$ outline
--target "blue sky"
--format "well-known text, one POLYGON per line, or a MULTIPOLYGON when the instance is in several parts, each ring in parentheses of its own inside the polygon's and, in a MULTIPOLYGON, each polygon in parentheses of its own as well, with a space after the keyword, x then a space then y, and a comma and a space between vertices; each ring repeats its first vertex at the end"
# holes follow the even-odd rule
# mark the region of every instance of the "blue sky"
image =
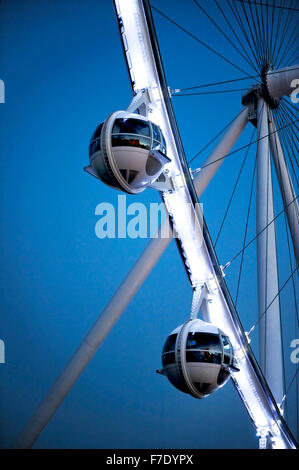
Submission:
MULTIPOLYGON (((6 342, 6 364, 0 364, 0 445, 5 448, 12 442, 147 243, 145 239, 97 239, 94 229, 96 222, 95 207, 102 201, 116 204, 118 194, 86 174, 82 169, 88 162, 88 144, 95 127, 115 110, 126 108, 131 98, 131 90, 111 0, 37 1, 3 0, 0 5, 0 77, 6 84, 6 104, 0 104, 1 134, 1 235, 0 254, 2 267, 0 284, 1 310, 0 338, 6 342)), ((248 448, 257 446, 254 428, 231 383, 206 400, 196 400, 175 390, 165 378, 154 373, 161 365, 161 349, 168 334, 188 316, 191 303, 191 290, 176 245, 172 243, 36 443, 35 448, 248 448)), ((168 82, 172 89, 240 77, 240 72, 154 14, 168 82)), ((226 95, 173 98, 174 107, 188 159, 192 157, 240 111, 240 93, 226 95)), ((230 157, 203 196, 204 211, 211 233, 215 237, 244 153, 230 157)), ((238 194, 219 244, 219 259, 223 264, 234 255, 241 245, 254 153, 250 151, 243 182, 245 190, 238 194)), ((241 64, 235 52, 225 48, 206 20, 191 3, 166 0, 154 3, 202 38, 241 64)), ((240 313, 245 329, 249 328, 256 320, 255 271, 255 244, 246 253, 246 271, 240 294, 240 313)), ((159 195, 151 189, 139 195, 126 197, 128 202, 160 202, 159 195)), ((227 274, 233 293, 238 270, 237 263, 227 274)), ((208 150, 192 163, 193 168, 200 165, 208 155, 208 150)), ((253 131, 249 127, 239 144, 245 144, 253 131)), ((249 228, 249 237, 254 236, 254 218, 249 228)), ((282 265, 282 279, 286 278, 287 262, 282 265)))

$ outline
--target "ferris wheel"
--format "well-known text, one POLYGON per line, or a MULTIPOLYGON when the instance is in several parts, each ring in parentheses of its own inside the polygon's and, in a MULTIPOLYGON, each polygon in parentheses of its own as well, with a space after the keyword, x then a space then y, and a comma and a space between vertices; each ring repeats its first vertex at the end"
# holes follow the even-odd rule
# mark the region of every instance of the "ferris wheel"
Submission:
MULTIPOLYGON (((171 91, 167 83, 149 0, 114 0, 116 15, 134 97, 125 110, 116 110, 96 127, 89 148, 90 163, 84 170, 108 186, 133 195, 150 188, 160 192, 168 214, 157 236, 153 238, 109 303, 14 444, 18 448, 30 447, 43 429, 174 236, 193 292, 193 300, 186 321, 169 334, 162 351, 162 369, 156 370, 179 390, 201 400, 220 389, 231 378, 256 428, 260 448, 296 448, 297 444, 285 418, 285 405, 289 388, 297 380, 297 370, 290 384, 285 384, 284 371, 282 325, 280 294, 287 282, 293 282, 296 308, 296 333, 298 329, 298 313, 294 278, 298 277, 299 236, 298 181, 296 173, 298 136, 296 108, 290 97, 296 101, 296 90, 299 84, 299 65, 295 64, 297 37, 296 1, 285 2, 227 1, 214 1, 229 35, 213 18, 201 1, 193 0, 199 9, 253 70, 249 73, 190 32, 165 13, 155 8, 156 12, 205 47, 239 70, 241 77, 230 81, 250 80, 241 97, 242 106, 238 114, 216 137, 220 137, 214 149, 199 168, 191 169, 185 154, 172 105, 172 97, 200 93, 201 85, 171 91), (246 127, 251 125, 256 135, 243 149, 256 148, 248 212, 251 208, 253 187, 256 178, 256 234, 253 240, 247 240, 247 217, 242 248, 224 267, 219 264, 216 248, 218 239, 213 243, 198 201, 208 185, 212 185, 216 172, 231 154, 240 150, 232 149, 246 127), (245 250, 255 240, 257 244, 258 311, 256 322, 246 333, 225 279, 225 271, 237 257, 241 257, 241 270, 245 250), (282 215, 286 220, 291 272, 285 283, 279 285, 277 251, 276 219, 282 215), (273 191, 274 167, 283 205, 282 211, 275 213, 273 191), (256 328, 259 332, 259 360, 256 359, 250 346, 250 336, 256 328), (284 42, 278 40, 277 29, 281 30, 284 42)), ((230 82, 217 80, 212 86, 230 82)), ((225 222, 226 212, 220 230, 225 222)))

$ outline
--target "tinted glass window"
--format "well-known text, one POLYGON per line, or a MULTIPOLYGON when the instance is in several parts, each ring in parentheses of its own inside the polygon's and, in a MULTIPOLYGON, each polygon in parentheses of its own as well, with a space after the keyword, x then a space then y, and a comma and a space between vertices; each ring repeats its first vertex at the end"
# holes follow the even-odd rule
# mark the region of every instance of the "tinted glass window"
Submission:
POLYGON ((90 156, 101 149, 101 144, 100 139, 96 139, 98 140, 92 142, 89 147, 89 154, 90 156))
POLYGON ((231 348, 231 343, 229 341, 227 337, 222 335, 222 339, 224 348, 224 351, 229 351, 227 352, 231 351, 232 347, 231 348))
POLYGON ((116 120, 113 126, 112 133, 112 134, 116 134, 120 133, 125 134, 137 134, 150 137, 150 128, 148 123, 137 119, 116 119, 116 120))
POLYGON ((224 352, 224 359, 223 359, 225 364, 230 364, 233 351, 231 344, 229 341, 229 339, 225 336, 222 335, 221 337, 222 337, 224 352))
POLYGON ((91 141, 95 140, 95 139, 100 137, 102 126, 103 128, 103 123, 101 123, 96 129, 91 139, 91 141))
POLYGON ((155 150, 157 150, 163 154, 166 154, 166 151, 164 147, 160 142, 154 141, 153 142, 153 147, 151 147, 155 150))
POLYGON ((153 135, 153 139, 158 141, 159 143, 161 139, 159 129, 157 125, 156 127, 156 125, 152 123, 153 135))
POLYGON ((186 351, 186 362, 197 362, 206 363, 221 364, 222 355, 219 353, 211 353, 207 351, 192 351, 188 350, 190 351, 186 351))
POLYGON ((219 336, 215 334, 194 332, 196 333, 189 333, 188 336, 187 340, 186 349, 195 349, 219 351, 220 353, 222 349, 219 336))
POLYGON ((150 150, 150 138, 140 136, 130 135, 119 134, 117 135, 112 135, 112 146, 127 146, 136 147, 148 150, 150 150))
POLYGON ((230 364, 231 356, 229 356, 225 354, 224 353, 224 358, 223 360, 224 364, 230 365, 228 364, 230 364))
POLYGON ((175 352, 168 352, 170 353, 163 354, 162 359, 162 363, 163 367, 170 364, 175 363, 175 352))
POLYGON ((171 334, 173 335, 169 335, 167 339, 163 348, 162 354, 163 353, 165 353, 169 351, 173 351, 175 350, 175 346, 177 335, 178 334, 171 334))

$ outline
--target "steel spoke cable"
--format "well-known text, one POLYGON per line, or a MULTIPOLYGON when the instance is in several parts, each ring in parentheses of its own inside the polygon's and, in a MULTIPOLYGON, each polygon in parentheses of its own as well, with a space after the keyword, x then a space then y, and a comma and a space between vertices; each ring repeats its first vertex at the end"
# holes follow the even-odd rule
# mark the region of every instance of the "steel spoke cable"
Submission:
MULTIPOLYGON (((255 13, 255 17, 254 18, 252 14, 252 20, 253 24, 256 24, 258 29, 258 44, 260 51, 261 63, 263 66, 265 58, 264 57, 264 45, 262 39, 262 35, 260 21, 256 3, 251 2, 249 5, 250 11, 252 12, 254 11, 255 13), (253 4, 255 8, 251 8, 251 7, 253 4)), ((241 4, 244 9, 245 12, 246 10, 244 4, 241 4)))
POLYGON ((299 195, 296 195, 287 205, 276 214, 272 220, 267 223, 265 227, 258 232, 250 241, 246 243, 245 247, 240 250, 227 262, 225 266, 227 267, 231 265, 242 253, 244 251, 256 240, 258 236, 264 232, 272 223, 274 223, 277 218, 281 216, 291 204, 292 204, 298 199, 299 195))
MULTIPOLYGON (((298 129, 298 128, 294 122, 293 124, 294 126, 290 125, 286 131, 284 133, 291 143, 290 138, 292 138, 293 146, 294 144, 297 150, 298 150, 298 148, 296 142, 297 142, 299 137, 297 133, 295 131, 294 133, 294 128, 298 129)), ((282 105, 278 110, 276 114, 281 123, 289 123, 293 118, 286 109, 284 109, 282 105)), ((293 151, 293 156, 298 166, 298 163, 295 155, 293 151)), ((292 145, 290 145, 290 149, 292 150, 292 145)))
MULTIPOLYGON (((281 402, 281 404, 282 406, 284 402, 285 403, 285 407, 286 421, 288 421, 288 400, 287 402, 288 395, 295 379, 296 379, 298 370, 298 368, 296 365, 296 370, 294 375, 289 384, 287 387, 285 385, 285 392, 281 402)), ((297 403, 297 408, 298 406, 298 396, 296 401, 297 403)))
MULTIPOLYGON (((287 7, 285 6, 273 4, 267 5, 272 8, 277 9, 289 10, 297 12, 299 11, 299 9, 287 7)), ((251 0, 233 0, 234 2, 247 3, 251 3, 251 0)), ((255 3, 263 5, 265 6, 265 4, 261 2, 257 2, 255 3)))
MULTIPOLYGON (((252 22, 256 32, 255 25, 257 25, 258 32, 257 33, 256 31, 257 38, 257 43, 259 50, 260 54, 260 68, 262 68, 264 61, 264 46, 262 38, 261 28, 256 4, 253 4, 255 5, 255 9, 252 8, 253 3, 252 1, 249 5, 249 9, 251 14, 252 22)), ((246 9, 244 4, 242 4, 242 9, 243 7, 244 12, 246 12, 246 9)))
POLYGON ((282 55, 281 53, 281 59, 279 63, 277 64, 277 68, 287 64, 288 65, 289 65, 291 60, 291 64, 295 64, 298 63, 298 57, 299 59, 298 53, 298 49, 297 45, 298 41, 298 34, 297 36, 293 35, 291 38, 291 43, 290 41, 289 48, 288 46, 282 55))
POLYGON ((272 52, 273 62, 271 63, 275 64, 274 58, 276 54, 276 51, 278 40, 279 35, 281 18, 282 14, 282 9, 278 10, 278 15, 276 21, 275 31, 274 38, 274 42, 272 52))
MULTIPOLYGON (((286 214, 285 214, 284 218, 285 224, 286 236, 287 240, 288 254, 289 258, 290 272, 292 272, 293 268, 290 238, 289 234, 288 225, 286 214)), ((298 305, 297 303, 296 288, 294 278, 292 278, 292 284, 294 301, 295 311, 295 327, 299 327, 298 305)), ((293 263, 296 264, 296 263, 297 262, 293 263)))
MULTIPOLYGON (((292 145, 290 141, 290 137, 288 132, 287 130, 283 130, 279 135, 280 135, 282 141, 282 145, 290 163, 292 171, 294 175, 294 178, 296 182, 298 187, 299 187, 299 183, 296 172, 294 166, 293 160, 291 155, 292 151, 292 145)), ((276 114, 276 118, 278 123, 282 123, 284 121, 281 117, 281 113, 280 112, 276 114)))
POLYGON ((230 93, 235 92, 246 91, 249 89, 247 88, 243 88, 241 89, 223 90, 212 91, 202 92, 183 93, 179 93, 179 92, 173 94, 172 96, 176 97, 181 96, 189 96, 204 95, 215 94, 230 93))
POLYGON ((232 123, 241 113, 243 111, 240 111, 238 115, 231 120, 221 131, 217 133, 217 135, 210 140, 189 162, 189 164, 196 158, 207 148, 225 131, 232 123))
MULTIPOLYGON (((240 40, 234 29, 231 24, 222 8, 221 7, 218 1, 219 0, 214 0, 217 6, 225 20, 235 38, 241 47, 243 51, 248 57, 248 58, 254 69, 258 72, 256 66, 253 61, 250 57, 243 44, 240 40)), ((255 54, 252 48, 251 49, 253 57, 255 60, 256 62, 255 54)))
MULTIPOLYGON (((295 132, 291 132, 292 130, 293 129, 289 128, 284 131, 285 141, 290 160, 294 160, 297 166, 298 166, 298 162, 295 153, 293 149, 295 147, 298 153, 298 148, 296 143, 296 139, 298 142, 298 137, 295 132)), ((278 120, 283 123, 288 122, 289 122, 290 118, 281 108, 278 112, 278 120)))
MULTIPOLYGON (((189 87, 179 88, 171 91, 174 93, 175 91, 179 92, 180 91, 186 91, 199 88, 202 88, 214 86, 225 84, 252 79, 260 78, 260 74, 258 75, 253 75, 246 77, 240 77, 233 79, 222 81, 204 84, 196 85, 189 87)), ((285 73, 285 71, 283 70, 276 70, 278 71, 272 70, 274 71, 269 71, 267 75, 275 74, 276 75, 280 73, 285 73)), ((299 67, 295 67, 294 70, 298 69, 299 71, 299 67)))
POLYGON ((273 55, 272 58, 273 63, 275 63, 276 64, 278 60, 279 54, 280 51, 284 41, 285 41, 286 38, 285 35, 287 31, 286 28, 288 25, 289 18, 290 12, 288 9, 288 14, 283 27, 280 34, 281 38, 277 53, 276 52, 276 56, 273 55))
POLYGON ((269 62, 268 51, 268 44, 266 38, 265 28, 264 19, 264 6, 260 4, 258 5, 255 0, 255 5, 259 6, 260 10, 261 18, 261 36, 262 42, 264 49, 264 59, 267 63, 269 62))
POLYGON ((298 364, 296 364, 296 369, 294 374, 287 387, 283 398, 282 403, 283 404, 286 400, 293 384, 293 383, 295 380, 296 379, 296 403, 297 410, 296 415, 296 428, 297 440, 298 438, 298 405, 299 401, 298 388, 298 370, 299 372, 298 364))
POLYGON ((272 299, 270 303, 268 304, 266 308, 259 317, 258 319, 251 328, 249 332, 248 333, 248 337, 256 328, 256 327, 260 322, 263 317, 267 312, 273 303, 277 298, 288 283, 290 280, 294 275, 298 269, 298 266, 296 266, 284 283, 281 286, 276 294, 272 299))
MULTIPOLYGON (((286 153, 294 176, 294 178, 297 184, 298 189, 299 187, 299 182, 297 176, 292 159, 290 155, 289 148, 289 143, 287 140, 286 134, 286 130, 282 130, 279 135, 281 138, 282 142, 281 142, 286 153)), ((276 113, 276 119, 278 123, 282 122, 280 118, 280 113, 276 113)))
MULTIPOLYGON (((279 50, 281 46, 280 36, 279 33, 281 30, 281 24, 283 16, 283 9, 279 10, 277 23, 276 30, 275 41, 273 51, 273 63, 276 64, 275 59, 279 50), (278 46, 278 51, 277 49, 278 46)), ((283 37, 282 40, 284 39, 283 37)))
MULTIPOLYGON (((287 34, 289 31, 289 38, 293 38, 293 32, 297 31, 294 29, 291 34, 290 31, 289 22, 292 21, 293 15, 290 15, 290 11, 288 11, 288 13, 283 31, 281 33, 281 38, 279 50, 280 50, 283 44, 284 41, 289 47, 289 39, 287 38, 287 34)), ((275 52, 273 49, 273 54, 272 63, 276 63, 277 60, 278 62, 279 52, 277 52, 275 57, 275 52)), ((283 61, 284 55, 285 54, 281 54, 281 57, 283 61)), ((277 38, 279 29, 277 27, 277 38)), ((280 64, 280 63, 281 62, 277 63, 280 64)), ((297 22, 298 24, 298 19, 297 22)))
MULTIPOLYGON (((289 101, 291 100, 285 97, 282 97, 282 101, 289 109, 298 113, 298 108, 293 104, 291 103, 293 102, 289 101)), ((295 70, 297 69, 296 67, 295 70)))
MULTIPOLYGON (((282 127, 281 128, 277 128, 275 131, 271 132, 264 136, 256 140, 251 143, 245 145, 227 154, 222 157, 220 157, 212 162, 207 163, 200 168, 202 169, 216 163, 244 149, 249 146, 262 140, 279 131, 291 125, 292 125, 293 122, 286 124, 282 127)), ((189 163, 190 163, 195 159, 198 154, 196 156, 191 159, 189 163)))
MULTIPOLYGON (((293 384, 293 383, 297 376, 299 370, 297 366, 296 369, 296 370, 291 380, 290 381, 285 393, 284 398, 283 402, 286 399, 289 392, 293 384)), ((297 407, 298 405, 298 400, 296 400, 297 402, 297 407)))
MULTIPOLYGON (((292 117, 297 117, 293 112, 293 110, 292 109, 288 107, 287 103, 282 102, 280 107, 279 112, 282 117, 283 120, 287 122, 288 122, 294 118, 292 117)), ((299 137, 299 136, 294 130, 293 135, 294 138, 297 142, 299 137)), ((298 132, 299 128, 294 122, 294 128, 297 129, 298 132)), ((289 129, 290 133, 292 129, 289 129)))
POLYGON ((243 73, 248 76, 251 76, 248 73, 232 62, 224 56, 199 38, 189 31, 183 27, 179 25, 179 24, 164 13, 157 8, 152 5, 152 9, 156 11, 159 14, 177 27, 186 34, 198 42, 216 55, 224 60, 231 65, 236 68, 243 73))
POLYGON ((245 17, 251 37, 251 41, 249 38, 246 30, 244 26, 238 10, 235 4, 233 8, 230 0, 227 0, 227 1, 234 16, 247 42, 253 53, 253 47, 252 49, 251 43, 253 44, 255 51, 254 55, 255 57, 256 62, 259 68, 261 68, 260 54, 260 50, 257 45, 256 41, 257 37, 257 33, 255 24, 254 22, 254 26, 255 34, 253 34, 251 25, 250 25, 248 17, 246 11, 245 17))
MULTIPOLYGON (((297 166, 298 168, 299 166, 296 155, 294 149, 295 147, 297 154, 299 149, 297 144, 299 141, 299 136, 292 128, 288 128, 285 132, 287 139, 289 143, 289 152, 291 155, 297 166)), ((284 122, 288 122, 290 119, 289 115, 282 110, 281 109, 280 114, 284 122)))
POLYGON ((272 49, 272 41, 273 37, 272 28, 272 23, 270 19, 270 14, 271 10, 272 12, 276 9, 271 8, 269 4, 269 0, 267 0, 266 5, 266 33, 268 48, 268 63, 272 64, 272 53, 271 55, 272 49), (271 35, 272 32, 272 37, 271 35))
MULTIPOLYGON (((289 128, 285 131, 285 135, 289 145, 288 147, 289 157, 290 159, 295 161, 296 165, 299 166, 298 163, 295 153, 293 150, 294 145, 295 146, 298 153, 298 148, 296 142, 297 141, 299 136, 294 132, 293 131, 291 135, 291 128, 289 128)), ((282 122, 289 122, 291 118, 287 112, 286 112, 281 108, 278 113, 280 117, 282 122)))
POLYGON ((235 16, 237 15, 240 28, 243 30, 243 33, 247 39, 247 41, 250 47, 251 47, 251 42, 254 46, 256 55, 255 56, 257 65, 260 67, 260 49, 258 48, 256 40, 257 40, 257 35, 255 23, 254 24, 255 34, 252 33, 252 28, 249 22, 249 20, 246 11, 244 12, 244 9, 242 5, 243 12, 244 14, 245 12, 245 16, 251 37, 251 41, 250 40, 247 34, 245 27, 243 27, 243 21, 237 8, 235 4, 234 8, 231 4, 230 0, 228 0, 232 11, 235 16))
POLYGON ((277 66, 281 67, 285 67, 286 63, 289 66, 297 64, 299 60, 299 54, 297 53, 297 47, 295 46, 293 51, 289 50, 287 50, 286 54, 287 55, 282 58, 280 65, 277 66), (290 59, 292 63, 290 64, 290 59), (295 55, 296 53, 298 54, 296 55, 295 55))
POLYGON ((298 49, 296 45, 298 41, 298 34, 299 33, 295 34, 298 29, 298 25, 299 21, 298 20, 290 34, 289 33, 290 41, 286 41, 287 43, 284 48, 285 49, 281 49, 281 57, 279 61, 279 56, 280 48, 277 52, 277 56, 275 57, 275 61, 277 61, 277 68, 278 66, 279 68, 283 61, 286 64, 290 57, 294 56, 294 54, 298 49), (295 45, 294 50, 293 49, 293 45, 294 47, 295 45))
MULTIPOLYGON (((283 115, 281 119, 281 110, 278 109, 278 119, 280 116, 280 122, 281 122, 285 123, 286 121, 285 117, 283 115)), ((287 145, 284 141, 284 148, 285 146, 288 153, 291 146, 290 145, 288 141, 287 145)), ((275 146, 277 154, 279 153, 278 150, 277 140, 275 137, 275 146)), ((290 186, 292 186, 292 183, 289 171, 288 172, 288 178, 290 186)), ((282 156, 285 164, 287 168, 288 168, 284 153, 284 151, 282 156)), ((279 171, 281 174, 281 168, 280 161, 278 158, 279 171)), ((284 131, 287 133, 290 129, 288 129, 284 131)), ((286 201, 283 199, 284 205, 286 201)), ((278 137, 279 139, 279 135, 278 133, 278 137)))
MULTIPOLYGON (((232 192, 221 223, 216 238, 214 245, 215 248, 216 246, 218 241, 224 225, 227 216, 236 190, 243 170, 246 161, 250 148, 250 146, 248 146, 245 153, 241 166, 238 173, 236 181, 233 188, 232 192)), ((253 137, 255 133, 255 127, 251 136, 250 143, 252 143, 253 137)))
POLYGON ((251 209, 252 200, 254 184, 255 179, 256 169, 257 158, 255 158, 251 184, 249 200, 248 204, 245 228, 243 239, 241 259, 239 269, 237 285, 235 299, 235 305, 237 308, 237 305, 241 280, 243 264, 245 251, 249 221, 251 209))
POLYGON ((278 11, 274 8, 271 8, 272 15, 271 16, 271 25, 270 42, 270 59, 272 65, 273 63, 273 34, 275 22, 275 12, 278 11))
MULTIPOLYGON (((290 186, 292 187, 292 182, 291 177, 289 171, 288 172, 288 178, 290 186)), ((286 150, 288 154, 289 150, 289 144, 284 142, 284 147, 286 147, 287 148, 283 150, 286 150)), ((275 138, 275 144, 277 155, 278 153, 277 140, 275 138)), ((283 157, 286 167, 288 168, 284 153, 283 151, 283 157)), ((280 162, 278 159, 279 169, 280 171, 280 162)), ((284 204, 286 204, 286 201, 283 199, 284 204)), ((298 186, 297 176, 296 179, 297 184, 298 186)))
POLYGON ((210 21, 221 33, 225 38, 234 48, 243 58, 257 73, 257 69, 256 68, 240 50, 234 43, 227 35, 222 29, 211 17, 205 9, 199 4, 198 0, 193 0, 193 1, 197 6, 206 16, 210 21))
MULTIPOLYGON (((245 228, 245 233, 243 239, 243 249, 246 243, 248 226, 250 213, 251 204, 253 192, 253 188, 255 176, 256 168, 256 163, 257 159, 255 157, 255 161, 254 165, 252 178, 250 191, 250 195, 247 213, 245 228)), ((217 243, 223 226, 233 197, 240 177, 243 168, 249 151, 250 147, 248 147, 238 176, 237 181, 233 190, 228 206, 221 224, 214 246, 215 248, 217 243)), ((237 286, 235 300, 235 306, 237 306, 242 271, 244 257, 244 253, 243 251, 241 258, 237 286)), ((252 142, 256 129, 254 128, 251 138, 250 142, 252 142)), ((264 107, 264 103, 260 112, 261 113, 264 107)))
POLYGON ((297 117, 294 113, 294 111, 298 113, 298 109, 294 106, 288 101, 284 98, 282 100, 282 106, 284 107, 285 111, 288 110, 290 114, 291 113, 293 117, 297 118, 297 117))
POLYGON ((190 87, 181 88, 173 90, 171 90, 172 93, 177 91, 178 92, 191 90, 199 88, 203 88, 220 85, 225 84, 233 83, 234 82, 247 80, 260 77, 260 75, 254 75, 254 76, 238 78, 234 79, 216 82, 212 83, 197 85, 190 87))
MULTIPOLYGON (((287 39, 287 32, 289 31, 291 20, 292 22, 292 14, 291 16, 290 11, 289 9, 285 22, 284 27, 281 33, 281 43, 279 49, 280 50, 282 46, 283 42, 288 43, 290 42, 287 39)), ((275 64, 279 59, 279 51, 275 59, 275 64)), ((288 35, 291 37, 292 37, 292 35, 288 35)), ((282 56, 283 58, 283 53, 282 56)))
POLYGON ((271 55, 270 50, 271 52, 271 47, 269 35, 269 16, 270 18, 269 11, 269 0, 266 0, 265 13, 265 38, 267 49, 267 60, 269 64, 271 55))
MULTIPOLYGON (((256 2, 250 2, 249 7, 252 17, 252 21, 253 25, 257 24, 258 30, 258 36, 257 34, 258 40, 258 46, 260 50, 261 66, 263 66, 265 60, 265 56, 264 45, 262 35, 262 31, 261 27, 259 14, 257 8, 256 2), (255 17, 254 15, 253 11, 254 13, 255 11, 255 17), (251 6, 254 5, 254 8, 251 6)), ((245 12, 246 11, 245 4, 241 4, 245 12)))

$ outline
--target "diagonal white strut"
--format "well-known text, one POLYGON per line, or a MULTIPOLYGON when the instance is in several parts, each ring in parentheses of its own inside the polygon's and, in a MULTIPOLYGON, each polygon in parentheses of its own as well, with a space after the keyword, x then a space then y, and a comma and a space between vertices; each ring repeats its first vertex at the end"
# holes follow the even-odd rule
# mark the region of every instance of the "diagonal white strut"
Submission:
POLYGON ((281 335, 280 308, 279 296, 277 294, 279 289, 278 282, 275 222, 271 223, 274 218, 273 191, 272 186, 272 176, 270 156, 268 117, 268 104, 260 97, 257 107, 257 135, 258 139, 257 148, 257 197, 256 231, 258 235, 257 240, 258 295, 259 317, 259 340, 260 366, 277 403, 281 403, 284 394, 283 387, 283 369, 281 335), (270 308, 266 307, 271 303, 270 308))
POLYGON ((299 264, 299 213, 298 202, 286 163, 278 132, 274 121, 272 112, 269 109, 269 134, 271 151, 274 163, 281 194, 283 201, 294 249, 297 264, 299 264))

